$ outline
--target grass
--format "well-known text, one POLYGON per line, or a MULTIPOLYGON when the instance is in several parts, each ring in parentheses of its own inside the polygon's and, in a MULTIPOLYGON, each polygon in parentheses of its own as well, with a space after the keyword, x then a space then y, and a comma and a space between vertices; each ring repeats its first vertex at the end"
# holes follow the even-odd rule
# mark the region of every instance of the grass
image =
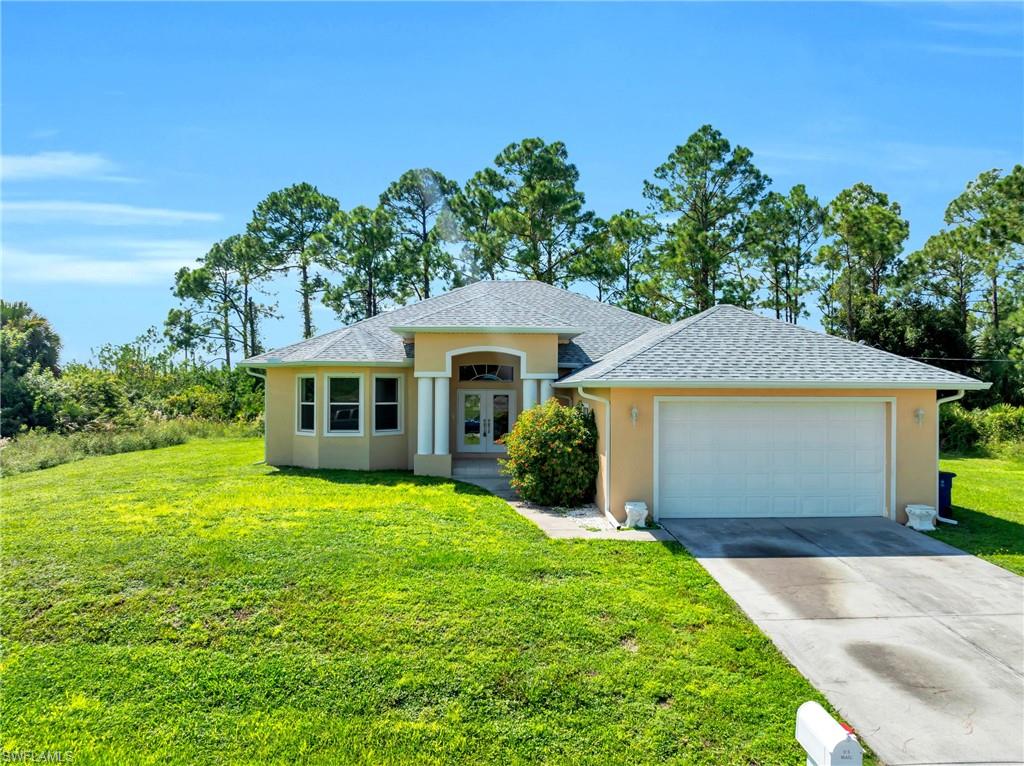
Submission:
POLYGON ((1009 456, 992 458, 953 456, 946 456, 941 461, 941 469, 957 473, 953 486, 954 517, 958 522, 957 526, 942 525, 934 536, 965 551, 979 556, 1020 575, 1024 575, 1024 459, 1009 456))
POLYGON ((231 763, 766 764, 803 763, 793 732, 795 710, 805 699, 824 701, 678 544, 550 540, 501 501, 473 487, 398 473, 280 470, 257 464, 263 445, 254 439, 200 441, 153 451, 94 458, 3 480, 2 733, 4 751, 70 750, 76 763, 231 763))
POLYGON ((46 431, 39 429, 20 434, 14 438, 0 440, 0 472, 6 476, 43 469, 97 455, 106 455, 152 449, 184 443, 196 438, 253 436, 259 433, 259 425, 255 423, 233 422, 225 423, 185 418, 163 421, 148 421, 131 428, 82 431, 66 434, 46 431))

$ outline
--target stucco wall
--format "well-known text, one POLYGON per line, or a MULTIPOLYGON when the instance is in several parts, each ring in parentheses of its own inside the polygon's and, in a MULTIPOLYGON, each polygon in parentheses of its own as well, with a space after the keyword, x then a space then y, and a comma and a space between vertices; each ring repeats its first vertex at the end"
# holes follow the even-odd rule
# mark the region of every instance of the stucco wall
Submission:
POLYGON ((323 367, 293 368, 268 368, 266 460, 270 465, 291 465, 311 468, 382 469, 406 469, 411 467, 410 423, 415 424, 415 384, 411 368, 358 367, 323 367), (326 376, 334 373, 354 374, 362 376, 364 393, 361 411, 363 434, 359 436, 338 436, 325 434, 326 376), (401 417, 403 429, 402 434, 372 435, 373 376, 377 374, 400 375, 403 379, 401 417), (316 383, 315 433, 311 435, 297 433, 298 379, 302 375, 314 375, 316 383))
POLYGON ((557 373, 557 361, 558 337, 554 334, 500 334, 478 333, 417 333, 415 337, 415 372, 442 372, 446 370, 446 353, 451 350, 481 346, 507 348, 525 352, 527 365, 526 372, 532 374, 557 373))
MULTIPOLYGON (((822 397, 866 397, 895 399, 895 489, 897 520, 905 520, 903 509, 909 503, 937 504, 936 446, 936 395, 934 390, 833 390, 669 389, 617 388, 609 390, 585 389, 611 400, 611 474, 610 509, 619 520, 624 519, 623 503, 632 500, 643 500, 654 510, 653 483, 653 434, 654 400, 655 396, 822 397), (917 423, 913 414, 919 407, 925 411, 923 422, 917 423), (639 413, 635 426, 630 419, 630 410, 635 406, 639 413)), ((604 432, 599 447, 602 474, 598 478, 598 502, 603 508, 604 465, 604 432)), ((605 429, 603 406, 593 401, 587 401, 595 410, 600 431, 605 429)), ((886 430, 891 428, 891 416, 886 430)))

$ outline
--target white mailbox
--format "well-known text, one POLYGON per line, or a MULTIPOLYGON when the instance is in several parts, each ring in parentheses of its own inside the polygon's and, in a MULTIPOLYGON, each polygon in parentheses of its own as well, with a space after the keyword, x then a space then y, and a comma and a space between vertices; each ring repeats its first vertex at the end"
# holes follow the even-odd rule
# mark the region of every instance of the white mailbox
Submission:
POLYGON ((809 701, 802 704, 796 714, 796 739, 807 753, 807 766, 862 766, 863 750, 857 738, 832 718, 818 702, 809 701))

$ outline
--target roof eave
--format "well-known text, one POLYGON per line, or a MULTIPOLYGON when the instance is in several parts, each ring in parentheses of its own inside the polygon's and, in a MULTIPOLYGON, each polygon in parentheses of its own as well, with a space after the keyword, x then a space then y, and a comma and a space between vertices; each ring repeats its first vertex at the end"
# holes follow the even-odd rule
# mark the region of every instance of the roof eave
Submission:
POLYGON ((359 360, 313 359, 293 361, 278 360, 274 361, 269 360, 263 361, 248 359, 238 363, 236 367, 253 368, 286 367, 318 367, 322 366, 341 367, 413 367, 413 359, 395 360, 359 360))
POLYGON ((906 389, 929 390, 985 390, 991 387, 991 383, 979 381, 957 381, 935 382, 911 381, 795 381, 733 380, 683 380, 661 379, 596 379, 561 380, 553 384, 556 388, 596 387, 605 388, 668 388, 687 389, 710 388, 759 389, 906 389))

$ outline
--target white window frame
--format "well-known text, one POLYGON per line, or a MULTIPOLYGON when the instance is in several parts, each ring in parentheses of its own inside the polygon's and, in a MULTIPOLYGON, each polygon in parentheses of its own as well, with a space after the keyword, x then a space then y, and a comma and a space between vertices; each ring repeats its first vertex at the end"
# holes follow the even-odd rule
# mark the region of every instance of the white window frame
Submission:
MULTIPOLYGON (((405 375, 401 373, 381 373, 372 375, 372 384, 373 390, 371 407, 372 429, 373 435, 400 435, 404 433, 404 401, 405 375), (397 415, 398 429, 378 430, 376 423, 376 381, 382 378, 397 379, 397 415)), ((391 404, 391 402, 382 402, 382 404, 391 404)))
POLYGON ((310 437, 316 437, 316 419, 315 414, 317 401, 316 386, 316 376, 312 374, 300 374, 296 376, 295 393, 295 404, 294 415, 296 419, 295 424, 295 431, 296 435, 310 437), (309 430, 303 430, 301 427, 301 413, 302 407, 312 405, 314 414, 313 419, 313 428, 309 430), (311 378, 314 382, 313 389, 313 401, 305 404, 302 400, 302 382, 311 378))
POLYGON ((361 373, 329 373, 324 375, 324 426, 323 435, 327 437, 363 437, 365 430, 365 376, 361 373), (351 431, 334 431, 330 429, 330 410, 331 406, 330 395, 330 381, 337 378, 346 379, 358 379, 358 385, 359 429, 351 431))

